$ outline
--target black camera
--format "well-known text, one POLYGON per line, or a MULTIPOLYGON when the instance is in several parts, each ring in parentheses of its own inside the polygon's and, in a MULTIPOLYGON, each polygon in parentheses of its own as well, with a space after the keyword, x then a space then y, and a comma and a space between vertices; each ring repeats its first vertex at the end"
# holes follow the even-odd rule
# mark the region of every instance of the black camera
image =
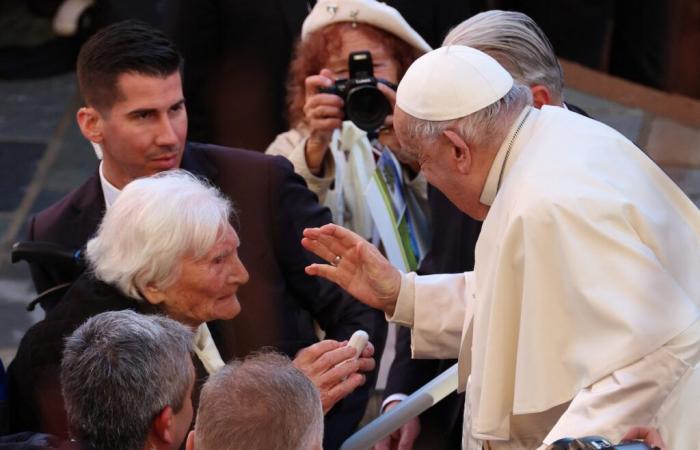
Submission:
POLYGON ((613 444, 603 437, 597 436, 590 436, 576 439, 566 438, 558 440, 548 447, 548 450, 600 450, 605 449, 618 450, 654 450, 646 444, 642 442, 628 442, 617 444, 613 444))
POLYGON ((389 102, 382 92, 377 88, 377 83, 383 83, 396 91, 397 86, 387 80, 374 78, 372 57, 369 51, 351 52, 348 58, 349 78, 337 80, 332 87, 320 87, 319 92, 335 94, 343 98, 345 118, 352 121, 356 126, 365 131, 370 132, 375 131, 383 125, 386 117, 393 111, 389 102))

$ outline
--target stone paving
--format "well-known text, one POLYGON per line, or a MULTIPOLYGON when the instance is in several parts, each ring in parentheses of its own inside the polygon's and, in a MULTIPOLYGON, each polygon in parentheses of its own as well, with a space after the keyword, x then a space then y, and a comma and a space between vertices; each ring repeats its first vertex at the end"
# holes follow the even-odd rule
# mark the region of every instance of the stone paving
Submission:
MULTIPOLYGON (((78 102, 74 74, 69 74, 39 80, 8 82, 0 82, 0 356, 6 366, 13 356, 20 339, 30 325, 43 317, 42 311, 26 312, 25 307, 34 294, 27 266, 23 263, 13 265, 9 263, 9 252, 11 244, 26 235, 26 222, 28 217, 57 200, 89 176, 97 165, 90 144, 81 137, 74 118, 78 102)), ((640 109, 630 108, 568 88, 565 95, 568 101, 582 108, 594 117, 617 129, 647 152, 689 196, 696 204, 700 205, 700 129, 652 115, 640 109)))
POLYGON ((90 145, 82 138, 74 119, 77 102, 76 82, 73 73, 39 80, 7 81, 0 82, 0 357, 6 366, 11 359, 22 336, 30 325, 43 317, 43 312, 39 308, 32 313, 25 311, 25 305, 35 296, 26 263, 9 264, 9 253, 11 244, 26 235, 26 221, 30 215, 50 205, 75 187, 94 170, 96 161, 90 145))

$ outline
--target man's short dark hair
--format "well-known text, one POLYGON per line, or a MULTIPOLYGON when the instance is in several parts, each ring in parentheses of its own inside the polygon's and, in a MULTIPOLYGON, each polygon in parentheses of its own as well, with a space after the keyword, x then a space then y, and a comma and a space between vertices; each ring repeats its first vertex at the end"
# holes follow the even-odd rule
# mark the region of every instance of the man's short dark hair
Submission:
POLYGON ((90 37, 82 47, 77 59, 77 74, 81 93, 86 104, 99 109, 109 109, 120 96, 117 84, 118 77, 125 73, 131 73, 166 78, 182 68, 183 58, 175 46, 163 33, 140 21, 128 20, 107 26, 90 37))

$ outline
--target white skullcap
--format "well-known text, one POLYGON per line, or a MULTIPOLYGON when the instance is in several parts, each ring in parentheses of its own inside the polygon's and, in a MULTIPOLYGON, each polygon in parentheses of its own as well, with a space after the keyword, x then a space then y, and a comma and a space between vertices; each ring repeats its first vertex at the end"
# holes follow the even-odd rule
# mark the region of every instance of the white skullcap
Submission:
POLYGON ((318 0, 302 25, 302 40, 307 38, 308 34, 331 24, 343 22, 358 23, 365 23, 393 34, 410 45, 424 52, 429 52, 431 48, 427 43, 406 21, 397 10, 392 7, 374 0, 318 0))
POLYGON ((478 111, 502 98, 513 87, 513 80, 510 74, 493 58, 478 50, 466 46, 452 45, 433 50, 417 59, 409 68, 398 86, 396 105, 411 116, 422 120, 439 121, 451 120, 463 117, 478 111))

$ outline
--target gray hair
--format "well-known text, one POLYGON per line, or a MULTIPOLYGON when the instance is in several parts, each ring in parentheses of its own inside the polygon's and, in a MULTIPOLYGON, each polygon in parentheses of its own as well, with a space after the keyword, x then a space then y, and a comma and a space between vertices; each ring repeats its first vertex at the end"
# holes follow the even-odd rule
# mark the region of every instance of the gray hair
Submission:
POLYGON ((516 83, 502 98, 488 106, 467 116, 451 120, 441 121, 430 121, 416 118, 407 114, 405 121, 406 135, 411 142, 425 141, 434 143, 447 130, 452 130, 462 137, 468 144, 480 149, 496 149, 501 144, 512 124, 524 107, 532 104, 532 95, 528 87, 516 83))
POLYGON ((141 292, 149 283, 160 289, 165 289, 178 279, 181 260, 186 256, 201 258, 215 245, 229 222, 232 211, 231 203, 214 187, 183 170, 170 170, 153 176, 132 181, 121 192, 114 203, 107 211, 94 238, 88 242, 86 254, 89 265, 98 279, 114 285, 126 295, 136 298, 142 298, 141 292))
POLYGON ((443 45, 463 45, 475 48, 488 54, 498 61, 513 77, 517 82, 529 86, 540 84, 548 88, 551 94, 557 102, 563 101, 563 72, 552 46, 545 34, 531 18, 523 13, 512 11, 490 10, 473 16, 452 29, 443 41, 443 45))
POLYGON ((168 405, 177 413, 183 407, 188 391, 194 380, 194 370, 190 363, 193 333, 178 322, 164 317, 142 315, 129 310, 102 313, 89 319, 66 339, 61 366, 62 389, 71 435, 78 439, 91 444, 97 450, 131 450, 142 448, 148 435, 153 418, 168 405))
POLYGON ((320 445, 323 434, 323 413, 319 393, 311 381, 291 364, 290 360, 284 356, 272 353, 264 353, 251 356, 242 361, 234 361, 210 377, 202 389, 195 428, 195 449, 200 450, 246 450, 254 448, 262 448, 270 450, 307 450, 320 445))

